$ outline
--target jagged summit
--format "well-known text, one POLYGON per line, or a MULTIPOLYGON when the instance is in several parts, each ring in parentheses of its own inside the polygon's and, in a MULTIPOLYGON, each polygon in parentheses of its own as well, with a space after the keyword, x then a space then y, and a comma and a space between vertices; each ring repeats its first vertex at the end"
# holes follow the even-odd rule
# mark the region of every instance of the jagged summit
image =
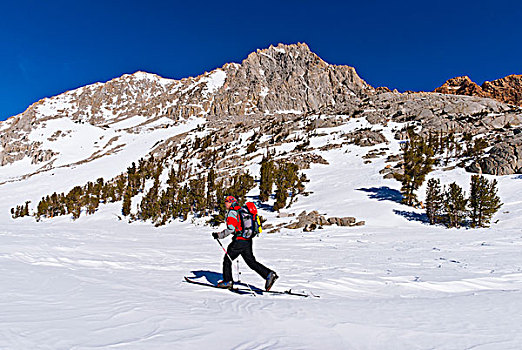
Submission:
POLYGON ((226 69, 227 79, 223 89, 217 93, 214 114, 247 115, 259 115, 277 113, 282 111, 300 113, 313 113, 327 108, 341 110, 358 99, 363 98, 373 91, 372 87, 359 77, 353 67, 329 65, 312 52, 306 44, 299 43, 290 45, 281 44, 251 53, 240 65, 226 69))
POLYGON ((488 97, 481 87, 475 83, 467 76, 462 76, 460 77, 456 77, 449 80, 442 86, 434 90, 434 92, 446 94, 452 94, 473 96, 488 97))
POLYGON ((451 94, 483 97, 492 98, 502 102, 522 106, 522 75, 517 75, 513 74, 500 79, 485 82, 480 86, 472 81, 468 76, 457 77, 449 80, 442 86, 433 91, 446 94, 451 94))

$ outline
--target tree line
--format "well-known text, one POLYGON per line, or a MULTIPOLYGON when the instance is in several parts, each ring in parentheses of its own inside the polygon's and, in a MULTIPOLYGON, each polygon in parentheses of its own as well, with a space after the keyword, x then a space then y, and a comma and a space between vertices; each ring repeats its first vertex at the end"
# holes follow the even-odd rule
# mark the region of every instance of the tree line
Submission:
MULTIPOLYGON (((32 214, 37 220, 63 215, 69 215, 76 220, 82 213, 89 215, 94 214, 101 204, 122 202, 121 214, 131 221, 151 221, 157 226, 163 225, 172 219, 186 220, 190 214, 197 217, 211 217, 209 223, 215 225, 223 222, 226 214, 223 198, 227 195, 233 195, 243 204, 247 194, 255 185, 255 178, 246 171, 241 171, 235 174, 218 177, 214 169, 215 161, 211 162, 205 170, 196 173, 187 161, 179 160, 170 166, 166 177, 162 178, 169 154, 164 157, 142 159, 128 167, 126 171, 109 181, 100 178, 94 182, 89 182, 83 186, 76 186, 67 193, 56 193, 43 197, 32 214)), ((274 210, 278 210, 291 204, 299 193, 304 191, 305 175, 298 175, 298 166, 285 160, 275 161, 272 154, 268 150, 261 163, 260 186, 261 190, 260 201, 265 203, 272 195, 272 188, 275 187, 275 199, 274 210)), ((13 218, 30 215, 27 201, 23 206, 12 207, 11 212, 13 218)))

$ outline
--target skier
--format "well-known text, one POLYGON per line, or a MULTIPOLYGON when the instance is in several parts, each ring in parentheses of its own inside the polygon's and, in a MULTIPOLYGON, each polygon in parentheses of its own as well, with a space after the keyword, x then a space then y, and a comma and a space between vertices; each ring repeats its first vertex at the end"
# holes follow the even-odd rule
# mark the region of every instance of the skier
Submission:
POLYGON ((252 244, 252 238, 244 238, 242 235, 242 229, 238 211, 240 207, 236 198, 228 195, 225 199, 225 205, 228 211, 226 218, 226 222, 227 228, 220 232, 213 232, 212 235, 215 239, 223 239, 229 235, 233 235, 232 241, 227 248, 227 254, 225 254, 223 262, 223 280, 219 282, 217 286, 221 288, 233 288, 232 267, 232 261, 241 255, 248 266, 266 280, 265 288, 268 292, 278 277, 276 273, 255 260, 253 253, 252 244))

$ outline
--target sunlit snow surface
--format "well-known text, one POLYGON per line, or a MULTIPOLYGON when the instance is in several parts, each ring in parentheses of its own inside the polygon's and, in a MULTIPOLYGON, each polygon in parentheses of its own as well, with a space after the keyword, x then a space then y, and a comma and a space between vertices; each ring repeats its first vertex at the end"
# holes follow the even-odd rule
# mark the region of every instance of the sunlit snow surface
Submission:
MULTIPOLYGON (((29 218, 10 220, 8 210, 25 198, 35 200, 52 189, 61 190, 93 179, 94 169, 104 172, 105 163, 47 174, 0 186, 3 199, 0 205, 0 349, 311 349, 522 349, 522 258, 522 231, 520 227, 522 178, 516 175, 499 177, 500 197, 505 204, 493 220, 500 220, 489 229, 448 230, 423 224, 423 212, 397 203, 399 182, 384 179, 377 172, 385 166, 384 157, 364 165, 362 157, 371 149, 345 145, 341 148, 319 153, 331 164, 314 166, 308 171, 310 196, 300 198, 288 212, 295 213, 316 210, 328 216, 353 216, 366 222, 366 226, 354 228, 326 227, 311 233, 284 229, 280 232, 256 238, 254 243, 257 259, 281 275, 273 290, 292 290, 320 295, 320 299, 275 295, 249 296, 183 283, 183 276, 199 276, 214 282, 221 272, 222 250, 210 235, 212 229, 208 226, 177 222, 158 228, 148 223, 128 223, 119 220, 121 202, 104 206, 93 216, 83 216, 74 223, 68 216, 37 222, 29 218)), ((311 140, 314 147, 338 142, 336 131, 353 129, 363 122, 351 121, 344 126, 325 130, 328 135, 311 140)), ((456 181, 467 190, 470 175, 460 170, 432 173, 446 183, 456 181)), ((262 288, 264 281, 240 261, 241 280, 262 288)), ((262 211, 269 223, 276 224, 290 219, 277 219, 273 213, 262 211)), ((389 128, 386 132, 392 152, 399 150, 389 128)), ((126 157, 119 167, 128 166, 126 157)))

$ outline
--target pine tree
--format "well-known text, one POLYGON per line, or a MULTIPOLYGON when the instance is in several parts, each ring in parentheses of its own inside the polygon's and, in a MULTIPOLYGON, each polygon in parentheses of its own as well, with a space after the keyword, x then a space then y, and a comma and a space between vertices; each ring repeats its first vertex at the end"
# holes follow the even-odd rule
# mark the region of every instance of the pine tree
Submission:
POLYGON ((21 216, 29 216, 29 205, 30 201, 26 201, 25 204, 23 211, 23 215, 21 216))
POLYGON ((433 149, 426 143, 424 139, 416 135, 411 127, 407 130, 409 137, 409 142, 405 144, 403 151, 403 162, 404 174, 395 174, 394 177, 402 183, 401 192, 403 196, 403 203, 412 206, 416 203, 417 199, 415 192, 422 184, 426 176, 431 171, 435 161, 433 157, 434 155, 433 149))
POLYGON ((482 138, 478 138, 476 139, 475 139, 472 146, 470 150, 470 157, 477 161, 481 156, 484 152, 484 149, 488 147, 488 145, 487 141, 482 138))
POLYGON ((206 179, 199 176, 195 179, 190 180, 189 185, 189 191, 188 196, 191 212, 199 214, 203 213, 205 206, 205 189, 206 179))
POLYGON ((451 228, 452 227, 459 227, 462 225, 463 221, 466 216, 467 212, 466 210, 467 200, 463 191, 461 187, 454 182, 450 184, 448 189, 445 193, 444 197, 445 201, 445 209, 447 216, 447 226, 451 228))
POLYGON ((249 154, 255 152, 257 148, 257 144, 255 141, 251 143, 247 148, 246 153, 249 154))
POLYGON ((430 130, 427 142, 428 147, 429 147, 433 150, 434 154, 434 155, 439 152, 438 151, 440 146, 440 140, 437 134, 433 134, 430 130))
POLYGON ((277 211, 285 207, 289 196, 289 190, 294 197, 299 183, 298 169, 297 165, 289 162, 284 161, 279 163, 277 167, 278 169, 275 176, 275 183, 276 187, 275 196, 274 210, 277 211))
POLYGON ((129 191, 125 191, 123 195, 122 211, 122 215, 127 216, 130 214, 131 200, 131 196, 129 191))
POLYGON ((214 195, 216 183, 216 175, 214 169, 210 169, 207 178, 207 182, 206 203, 207 210, 214 211, 215 207, 216 207, 216 203, 214 195))
MULTIPOLYGON (((75 186, 66 196, 67 213, 72 214, 72 218, 75 219, 79 218, 81 213, 82 202, 83 192, 84 192, 83 188, 79 186, 75 186)), ((47 198, 45 202, 50 203, 49 198, 47 198)))
POLYGON ((275 173, 274 175, 275 170, 274 161, 272 160, 270 152, 267 152, 267 155, 263 157, 261 164, 260 177, 260 194, 259 198, 262 203, 268 200, 271 194, 274 181, 275 173))
POLYGON ((436 224, 442 222, 444 207, 443 195, 439 179, 430 179, 427 184, 426 199, 426 213, 429 220, 430 224, 436 224))
POLYGON ((179 216, 181 216, 183 220, 187 220, 191 207, 189 200, 189 189, 188 185, 184 185, 186 186, 181 187, 178 193, 177 199, 179 210, 179 216))
POLYGON ((212 226, 216 226, 224 222, 225 217, 227 210, 224 203, 223 199, 224 199, 226 195, 226 191, 224 188, 223 182, 221 181, 220 181, 215 184, 216 194, 215 199, 216 197, 217 209, 217 213, 213 214, 212 218, 209 222, 212 226))
POLYGON ((246 194, 254 187, 254 179, 248 172, 246 173, 233 176, 231 186, 227 190, 225 194, 235 196, 239 203, 245 203, 246 194))
POLYGON ((45 199, 43 196, 41 200, 38 204, 37 207, 37 211, 36 215, 38 221, 41 217, 45 217, 46 215, 46 206, 45 199))
POLYGON ((119 200, 123 199, 123 198, 125 191, 127 179, 125 175, 121 175, 117 178, 116 182, 115 191, 115 201, 119 201, 119 200))
POLYGON ((474 175, 471 178, 469 205, 470 209, 471 227, 486 227, 490 222, 492 216, 499 210, 502 205, 500 199, 497 195, 497 180, 488 181, 484 176, 474 175))

